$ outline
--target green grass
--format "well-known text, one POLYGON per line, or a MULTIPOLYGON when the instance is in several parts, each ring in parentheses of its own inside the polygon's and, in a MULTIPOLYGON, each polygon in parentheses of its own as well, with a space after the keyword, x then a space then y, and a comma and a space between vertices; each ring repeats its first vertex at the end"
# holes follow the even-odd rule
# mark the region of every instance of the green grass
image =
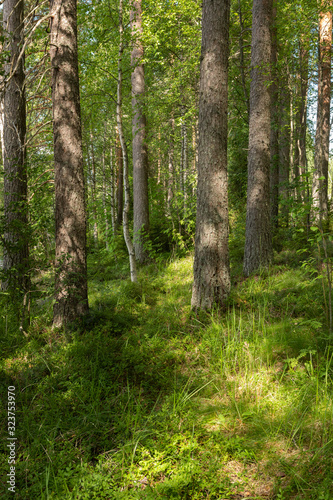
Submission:
MULTIPOLYGON (((0 321, 2 359, 0 377, 2 401, 1 477, 6 477, 8 466, 5 402, 8 384, 17 387, 17 499, 208 499, 305 499, 328 500, 333 498, 333 410, 332 401, 333 349, 327 331, 326 313, 321 280, 313 277, 308 267, 295 264, 295 254, 279 254, 270 271, 246 280, 236 274, 239 270, 236 265, 233 277, 234 286, 226 311, 194 316, 190 310, 192 275, 192 257, 164 261, 141 268, 137 284, 129 283, 127 264, 104 251, 89 257, 91 315, 65 332, 50 329, 51 305, 47 301, 37 307, 27 338, 20 333, 9 313, 3 310, 0 321)), ((1 498, 12 498, 4 483, 0 487, 1 498)))

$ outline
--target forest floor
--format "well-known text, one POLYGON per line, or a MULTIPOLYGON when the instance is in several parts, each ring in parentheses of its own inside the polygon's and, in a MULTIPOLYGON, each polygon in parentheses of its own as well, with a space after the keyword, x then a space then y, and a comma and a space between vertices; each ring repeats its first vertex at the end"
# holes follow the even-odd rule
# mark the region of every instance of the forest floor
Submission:
MULTIPOLYGON (((289 499, 333 499, 333 400, 333 346, 327 331, 327 291, 323 279, 309 260, 301 262, 299 253, 289 250, 276 255, 270 271, 244 280, 238 267, 233 268, 233 288, 226 310, 196 316, 190 313, 193 256, 170 259, 164 258, 140 269, 138 284, 129 283, 127 261, 114 258, 113 252, 101 251, 89 255, 89 286, 91 314, 66 332, 51 329, 52 301, 40 298, 36 303, 30 328, 26 336, 13 329, 5 310, 1 315, 1 426, 2 432, 0 469, 2 479, 8 474, 7 415, 5 402, 8 386, 16 387, 16 494, 9 493, 4 480, 0 485, 1 498, 30 499, 190 499, 194 500, 289 499)), ((52 278, 44 275, 44 284, 52 278)))

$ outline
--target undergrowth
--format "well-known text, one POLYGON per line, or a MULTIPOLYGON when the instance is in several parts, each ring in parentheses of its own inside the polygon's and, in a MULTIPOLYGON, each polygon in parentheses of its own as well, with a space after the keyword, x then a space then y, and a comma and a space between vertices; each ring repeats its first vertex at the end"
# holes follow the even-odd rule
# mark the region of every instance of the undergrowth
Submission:
POLYGON ((126 264, 104 251, 90 256, 89 265, 90 314, 66 331, 51 330, 52 303, 38 300, 27 336, 22 335, 9 311, 3 308, 0 322, 2 359, 0 376, 2 400, 1 478, 6 478, 8 470, 6 395, 8 386, 16 386, 17 452, 15 495, 7 491, 6 480, 1 484, 1 498, 30 499, 217 499, 306 499, 327 500, 333 497, 333 415, 332 396, 333 350, 328 332, 321 280, 305 266, 295 264, 295 252, 279 253, 270 271, 244 280, 234 269, 232 294, 226 311, 195 316, 190 311, 192 256, 171 261, 165 259, 140 269, 138 283, 129 283, 126 264))

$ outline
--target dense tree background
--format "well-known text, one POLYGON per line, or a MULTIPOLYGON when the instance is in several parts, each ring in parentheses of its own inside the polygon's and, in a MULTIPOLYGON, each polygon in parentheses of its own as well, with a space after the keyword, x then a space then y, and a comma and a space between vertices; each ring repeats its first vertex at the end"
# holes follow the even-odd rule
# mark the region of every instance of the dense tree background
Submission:
MULTIPOLYGON (((16 28, 1 28, 0 125, 1 140, 0 183, 2 286, 0 294, 1 388, 14 384, 19 392, 18 498, 192 498, 214 498, 332 499, 333 382, 332 359, 332 221, 333 169, 330 151, 332 1, 242 0, 204 2, 209 16, 213 5, 230 7, 229 36, 226 27, 218 34, 230 53, 222 62, 229 76, 221 81, 221 104, 214 109, 221 125, 214 138, 207 127, 212 124, 199 92, 204 58, 201 2, 194 0, 78 0, 77 5, 77 42, 71 38, 69 63, 78 60, 79 88, 75 87, 76 140, 74 147, 64 115, 70 99, 54 94, 55 84, 63 68, 49 8, 65 7, 59 22, 75 19, 76 1, 26 2, 16 28), (79 269, 68 269, 59 282, 59 265, 72 255, 73 247, 60 244, 59 222, 68 212, 65 234, 80 234, 82 253, 79 269), (193 280, 199 291, 211 248, 218 248, 205 293, 191 302, 193 280), (71 147, 77 148, 77 162, 70 163, 72 179, 62 176, 59 166, 71 147), (204 246, 199 232, 213 221, 222 226, 204 246), (68 204, 77 181, 81 197, 79 230, 77 204, 68 204), (55 308, 66 287, 71 289, 71 303, 55 308), (207 188, 211 177, 219 177, 221 192, 207 188), (260 199, 253 217, 252 192, 260 199), (264 143, 264 161, 257 153, 264 143)), ((9 10, 23 9, 23 1, 5 0, 1 15, 6 22, 9 10)), ((7 450, 1 450, 0 472, 7 474, 7 450)), ((72 92, 73 79, 63 76, 63 84, 72 92)), ((208 76, 218 68, 207 68, 208 76)))

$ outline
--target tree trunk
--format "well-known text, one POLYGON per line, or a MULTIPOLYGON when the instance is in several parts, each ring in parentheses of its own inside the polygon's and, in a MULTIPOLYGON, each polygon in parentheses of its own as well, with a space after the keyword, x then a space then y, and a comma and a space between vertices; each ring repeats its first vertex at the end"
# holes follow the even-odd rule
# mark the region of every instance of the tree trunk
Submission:
POLYGON ((123 19, 122 15, 123 9, 123 0, 119 0, 119 26, 120 40, 119 44, 118 67, 117 96, 117 125, 121 147, 123 155, 122 157, 123 161, 123 175, 125 191, 125 200, 123 211, 123 233, 129 256, 130 270, 131 282, 137 282, 137 273, 134 246, 130 236, 128 216, 130 208, 130 191, 128 173, 128 161, 127 148, 123 132, 122 115, 122 72, 123 40, 123 19))
POLYGON ((133 214, 134 218, 133 225, 135 256, 140 263, 144 263, 149 257, 145 244, 149 229, 149 209, 148 186, 148 167, 147 146, 145 142, 146 126, 146 119, 144 111, 145 82, 144 77, 144 66, 142 62, 143 54, 143 46, 140 38, 142 34, 141 0, 132 0, 131 19, 131 26, 133 41, 133 46, 131 58, 131 62, 133 69, 131 78, 132 86, 132 99, 133 119, 132 123, 133 143, 133 214))
MULTIPOLYGON (((312 192, 314 213, 314 218, 318 221, 328 222, 328 171, 329 149, 330 119, 330 103, 331 81, 331 56, 332 34, 332 14, 331 10, 320 12, 319 27, 319 60, 318 83, 317 122, 316 128, 315 149, 315 168, 313 178, 312 192)), ((332 6, 332 1, 328 3, 332 6)))
POLYGON ((246 276, 262 267, 268 266, 271 260, 272 254, 270 215, 270 139, 271 117, 271 99, 269 86, 270 78, 271 50, 271 39, 270 32, 272 17, 272 8, 273 0, 254 0, 253 5, 251 56, 250 118, 249 125, 248 181, 247 196, 246 232, 244 261, 244 272, 246 276))
POLYGON ((228 229, 227 156, 227 125, 229 26, 230 2, 226 0, 204 0, 203 3, 199 114, 199 150, 198 173, 196 233, 195 240, 194 279, 191 304, 193 309, 211 309, 214 305, 223 306, 230 291, 230 277, 228 243, 228 229))
POLYGON ((77 44, 77 23, 76 0, 52 0, 51 5, 51 32, 50 49, 52 76, 53 125, 54 143, 55 183, 56 254, 55 301, 53 323, 55 327, 60 327, 88 312, 86 249, 86 224, 85 193, 82 146, 77 44))
POLYGON ((13 296, 18 299, 24 296, 26 304, 30 285, 29 271, 28 224, 27 189, 26 150, 26 112, 25 89, 24 54, 19 57, 24 41, 24 0, 5 0, 3 10, 3 21, 5 32, 5 48, 8 54, 5 66, 5 77, 7 81, 3 103, 4 115, 3 151, 4 165, 4 216, 5 220, 4 241, 4 254, 3 267, 7 274, 6 280, 2 284, 2 289, 8 289, 13 296))
POLYGON ((115 234, 115 172, 113 158, 113 151, 112 140, 111 138, 110 153, 110 180, 111 184, 110 191, 111 215, 111 222, 113 234, 115 234))

